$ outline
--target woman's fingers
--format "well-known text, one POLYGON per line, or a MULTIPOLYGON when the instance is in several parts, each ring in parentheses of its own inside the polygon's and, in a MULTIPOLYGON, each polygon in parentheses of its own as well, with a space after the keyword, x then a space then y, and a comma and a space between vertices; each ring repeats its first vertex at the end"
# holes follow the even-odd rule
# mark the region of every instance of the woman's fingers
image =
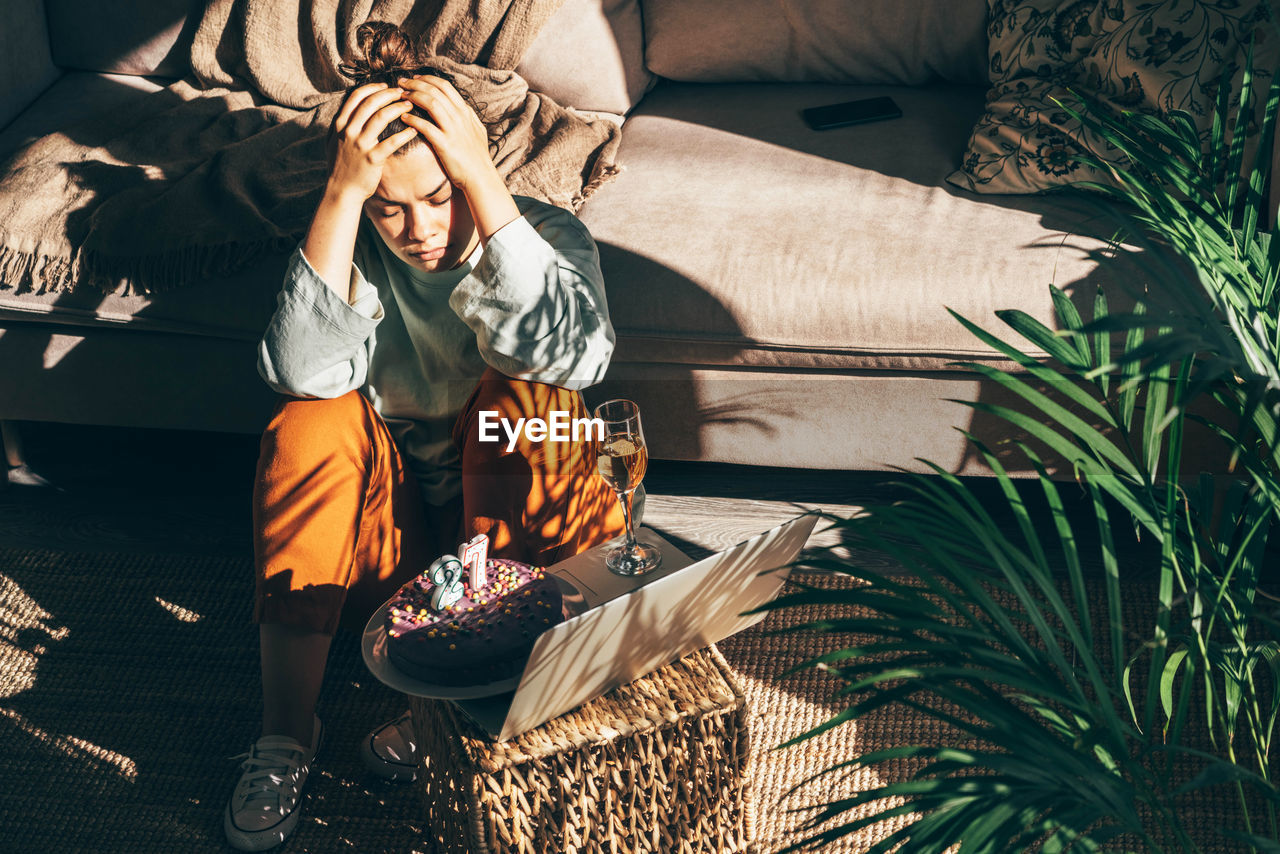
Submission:
POLYGON ((361 136, 370 120, 378 111, 387 106, 401 100, 401 91, 397 88, 387 88, 367 95, 355 109, 341 134, 348 139, 355 139, 361 136))
POLYGON ((406 90, 405 98, 426 112, 434 118, 441 119, 447 116, 443 109, 447 103, 436 92, 429 90, 406 90))
POLYGON ((374 93, 389 88, 384 83, 369 83, 352 90, 342 105, 333 123, 334 132, 340 133, 347 127, 352 115, 368 96, 374 93))
POLYGON ((366 149, 371 149, 378 144, 378 137, 387 127, 392 122, 408 113, 413 108, 412 104, 404 100, 400 99, 381 108, 374 113, 365 124, 357 139, 360 146, 366 149))
POLYGON ((442 93, 445 98, 456 107, 463 110, 471 111, 471 107, 467 103, 460 93, 449 81, 435 77, 436 89, 442 93))
POLYGON ((442 94, 459 105, 465 105, 465 101, 456 88, 446 79, 433 75, 422 75, 414 77, 406 77, 397 82, 405 90, 434 91, 442 94))
POLYGON ((472 111, 455 88, 446 80, 432 76, 421 76, 400 81, 407 98, 433 115, 448 113, 453 117, 460 117, 472 111))
POLYGON ((378 143, 371 151, 371 155, 378 160, 384 160, 389 157, 420 133, 412 127, 408 128, 390 136, 378 143))
POLYGON ((412 113, 408 113, 401 118, 406 125, 425 135, 430 134, 437 134, 441 133, 441 129, 436 123, 418 116, 412 113))

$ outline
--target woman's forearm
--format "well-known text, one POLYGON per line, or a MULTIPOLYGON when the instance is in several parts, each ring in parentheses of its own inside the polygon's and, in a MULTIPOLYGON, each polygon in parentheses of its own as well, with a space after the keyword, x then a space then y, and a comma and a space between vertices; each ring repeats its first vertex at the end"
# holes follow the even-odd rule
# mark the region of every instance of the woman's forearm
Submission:
POLYGON ((492 168, 484 171, 464 188, 476 228, 482 243, 486 244, 493 235, 520 216, 520 212, 513 198, 496 170, 492 168))
POLYGON ((355 281, 351 273, 355 246, 364 199, 359 192, 347 187, 335 186, 331 183, 326 189, 303 243, 303 252, 313 268, 330 288, 349 304, 355 300, 355 281))

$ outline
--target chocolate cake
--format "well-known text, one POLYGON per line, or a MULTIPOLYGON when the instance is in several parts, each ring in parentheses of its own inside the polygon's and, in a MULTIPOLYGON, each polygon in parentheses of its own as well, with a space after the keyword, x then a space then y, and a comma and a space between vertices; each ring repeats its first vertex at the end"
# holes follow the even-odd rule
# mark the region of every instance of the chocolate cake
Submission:
POLYGON ((454 686, 485 684, 519 675, 538 636, 563 620, 562 598, 556 583, 542 568, 504 559, 486 560, 487 583, 480 592, 461 586, 461 596, 442 610, 433 610, 431 599, 437 587, 425 572, 403 586, 391 600, 386 622, 388 660, 404 674, 427 683, 454 686))

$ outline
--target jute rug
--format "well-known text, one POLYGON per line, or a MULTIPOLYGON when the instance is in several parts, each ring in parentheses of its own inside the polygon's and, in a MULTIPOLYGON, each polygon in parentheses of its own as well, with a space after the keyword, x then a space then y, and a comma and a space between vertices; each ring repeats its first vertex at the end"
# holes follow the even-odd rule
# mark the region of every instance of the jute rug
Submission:
MULTIPOLYGON (((249 623, 251 571, 249 557, 91 552, 48 548, 0 548, 0 851, 223 852, 222 809, 238 769, 231 755, 245 750, 257 733, 259 710, 255 630, 249 623)), ((913 769, 904 766, 862 770, 790 790, 832 763, 897 743, 935 743, 942 735, 938 723, 900 714, 866 717, 791 749, 773 747, 823 721, 839 707, 829 702, 833 681, 814 670, 779 680, 785 669, 833 647, 840 639, 801 634, 769 635, 785 621, 777 615, 719 645, 739 675, 750 705, 757 850, 764 854, 794 842, 807 805, 878 783, 884 774, 903 780, 913 769)), ((413 788, 383 784, 363 772, 354 746, 370 726, 403 710, 404 700, 365 672, 354 635, 346 634, 335 643, 320 709, 330 735, 308 788, 308 801, 297 832, 282 852, 414 852, 423 850, 418 796, 413 788)), ((901 826, 901 818, 848 839, 828 851, 856 852, 901 826)), ((789 614, 784 620, 812 620, 819 613, 809 608, 789 614)))
MULTIPOLYGON (((229 757, 246 749, 257 731, 259 711, 255 630, 249 623, 251 568, 247 557, 96 553, 43 549, 0 549, 0 851, 87 851, 165 852, 225 850, 220 815, 238 766, 229 757)), ((412 788, 383 784, 364 773, 354 746, 371 725, 402 710, 404 700, 369 676, 360 659, 356 638, 340 634, 319 709, 330 734, 311 782, 302 822, 284 852, 411 852, 420 850, 419 800, 412 788)), ((751 699, 759 850, 773 851, 789 842, 800 817, 787 811, 814 800, 813 789, 785 799, 783 793, 833 759, 904 735, 892 721, 864 721, 787 752, 770 748, 830 715, 830 682, 814 672, 778 681, 775 675, 813 652, 811 639, 765 636, 763 629, 779 624, 773 619, 720 645, 751 699)))
MULTIPOLYGON (((248 622, 253 579, 249 559, 176 555, 95 554, 42 550, 0 550, 0 850, 11 852, 86 851, 165 852, 225 851, 221 814, 239 765, 228 757, 246 750, 257 733, 260 715, 256 631, 248 622)), ((412 789, 383 784, 363 772, 354 746, 371 725, 404 710, 406 702, 367 674, 352 635, 336 642, 319 711, 328 728, 328 741, 308 788, 309 803, 287 852, 408 852, 416 850, 418 799, 412 789)))

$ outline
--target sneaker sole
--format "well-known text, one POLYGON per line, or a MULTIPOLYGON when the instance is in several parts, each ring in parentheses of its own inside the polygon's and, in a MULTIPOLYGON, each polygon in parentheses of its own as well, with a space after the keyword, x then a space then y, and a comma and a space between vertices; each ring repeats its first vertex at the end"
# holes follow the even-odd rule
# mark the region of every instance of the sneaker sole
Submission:
POLYGON ((224 810, 224 831, 229 843, 237 850, 251 852, 264 851, 278 846, 285 842, 295 829, 300 817, 302 801, 300 792, 298 805, 276 825, 270 828, 258 831, 243 831, 236 826, 232 818, 229 804, 224 810))
POLYGON ((362 743, 360 752, 362 761, 368 771, 372 774, 385 782, 398 783, 410 783, 417 780, 417 766, 385 759, 377 754, 373 749, 373 741, 380 728, 367 736, 362 743))

